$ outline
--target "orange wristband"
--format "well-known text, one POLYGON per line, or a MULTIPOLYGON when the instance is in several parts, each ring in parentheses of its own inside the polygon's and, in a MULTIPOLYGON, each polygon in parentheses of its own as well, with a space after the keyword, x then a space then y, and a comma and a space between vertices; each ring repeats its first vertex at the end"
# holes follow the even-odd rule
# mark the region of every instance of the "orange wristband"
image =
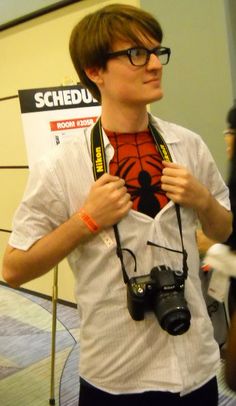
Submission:
POLYGON ((78 213, 78 214, 80 218, 88 228, 91 232, 96 233, 99 229, 99 227, 97 223, 82 209, 80 209, 78 213))

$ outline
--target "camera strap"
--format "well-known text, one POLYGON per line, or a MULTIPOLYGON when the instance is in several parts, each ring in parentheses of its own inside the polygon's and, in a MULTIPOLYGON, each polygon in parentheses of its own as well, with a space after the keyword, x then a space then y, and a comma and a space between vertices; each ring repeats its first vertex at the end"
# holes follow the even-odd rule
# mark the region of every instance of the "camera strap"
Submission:
MULTIPOLYGON (((91 153, 93 168, 94 179, 96 180, 101 177, 104 173, 108 172, 107 170, 107 166, 103 136, 101 121, 101 117, 96 123, 92 129, 91 134, 91 153)), ((176 213, 180 236, 182 251, 175 250, 170 248, 158 245, 148 241, 147 244, 151 245, 171 251, 183 254, 183 273, 185 278, 187 278, 188 267, 187 266, 187 253, 184 247, 183 238, 181 217, 180 212, 180 208, 179 204, 175 204, 176 213)), ((151 123, 150 116, 149 117, 149 122, 148 127, 153 137, 155 143, 163 160, 170 162, 172 162, 172 160, 168 147, 160 133, 157 130, 151 123)), ((119 232, 117 223, 113 227, 117 246, 117 250, 116 252, 119 259, 120 259, 124 283, 127 283, 129 280, 124 264, 123 255, 123 250, 127 251, 131 254, 134 259, 135 263, 135 272, 136 270, 136 259, 132 251, 126 248, 122 248, 120 238, 119 232)))

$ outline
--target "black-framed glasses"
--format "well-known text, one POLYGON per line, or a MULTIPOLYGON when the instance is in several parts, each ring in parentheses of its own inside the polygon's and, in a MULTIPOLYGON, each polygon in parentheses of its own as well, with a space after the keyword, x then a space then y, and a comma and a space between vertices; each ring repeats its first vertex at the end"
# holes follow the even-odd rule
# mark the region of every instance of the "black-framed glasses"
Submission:
POLYGON ((232 129, 231 128, 224 130, 223 133, 225 136, 228 135, 236 135, 236 129, 232 129))
POLYGON ((155 47, 151 49, 148 49, 144 47, 134 47, 127 49, 108 53, 107 56, 108 59, 113 58, 115 58, 119 56, 126 55, 129 59, 132 65, 137 66, 145 66, 149 61, 151 53, 152 54, 156 55, 158 58, 161 64, 164 65, 168 64, 170 58, 171 50, 170 48, 164 47, 155 47))

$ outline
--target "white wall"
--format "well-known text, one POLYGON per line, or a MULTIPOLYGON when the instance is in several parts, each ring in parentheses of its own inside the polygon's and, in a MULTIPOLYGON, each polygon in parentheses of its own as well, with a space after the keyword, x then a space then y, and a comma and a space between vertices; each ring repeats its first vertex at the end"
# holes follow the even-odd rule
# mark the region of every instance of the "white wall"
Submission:
POLYGON ((229 50, 230 54, 231 69, 232 83, 234 99, 236 103, 236 1, 234 0, 224 0, 225 7, 226 13, 227 31, 228 35, 229 50))
MULTIPOLYGON (((150 12, 160 21, 164 31, 163 45, 171 47, 172 53, 169 65, 164 68, 164 86, 165 96, 163 100, 154 104, 151 110, 156 114, 170 121, 176 122, 199 133, 207 143, 217 162, 219 168, 225 177, 227 173, 227 163, 224 140, 222 133, 225 127, 225 120, 226 114, 233 101, 233 91, 230 61, 230 53, 229 49, 224 0, 141 0, 141 6, 150 12)), ((236 1, 231 2, 236 6, 236 1)))
MULTIPOLYGON (((0 70, 0 99, 9 96, 16 95, 19 89, 43 88, 61 85, 67 82, 77 82, 78 78, 70 59, 68 47, 70 33, 75 24, 87 13, 106 4, 115 3, 115 1, 86 0, 60 9, 6 30, 0 33, 0 53, 1 57, 0 70)), ((1 190, 0 209, 0 229, 10 229, 14 212, 20 201, 24 190, 28 175, 28 169, 1 169, 4 166, 10 166, 27 165, 27 158, 21 121, 21 117, 18 98, 0 101, 0 123, 1 129, 0 138, 0 186, 1 190)), ((73 276, 65 260, 59 266, 59 298, 74 302, 73 285, 73 276)), ((53 278, 52 271, 50 273, 38 279, 24 285, 25 288, 49 295, 52 293, 53 278)), ((0 231, 0 261, 1 261, 8 237, 6 233, 0 231)), ((139 5, 139 0, 119 0, 120 3, 139 5)))

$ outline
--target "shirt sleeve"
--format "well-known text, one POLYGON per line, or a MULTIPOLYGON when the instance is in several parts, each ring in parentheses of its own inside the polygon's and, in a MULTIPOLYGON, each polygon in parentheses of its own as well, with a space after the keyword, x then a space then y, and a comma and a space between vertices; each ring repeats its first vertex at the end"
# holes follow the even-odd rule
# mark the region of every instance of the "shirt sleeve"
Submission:
POLYGON ((200 139, 196 150, 197 154, 196 155, 197 159, 195 161, 195 170, 198 178, 208 189, 217 201, 224 207, 228 210, 232 209, 231 208, 229 196, 229 190, 221 174, 211 153, 206 145, 202 139, 200 139))
POLYGON ((13 218, 13 230, 10 236, 9 243, 12 247, 24 250, 28 249, 37 241, 57 227, 68 219, 68 213, 65 202, 65 197, 60 186, 60 183, 56 173, 53 169, 53 166, 46 160, 39 160, 33 167, 30 172, 25 192, 22 200, 13 218))

